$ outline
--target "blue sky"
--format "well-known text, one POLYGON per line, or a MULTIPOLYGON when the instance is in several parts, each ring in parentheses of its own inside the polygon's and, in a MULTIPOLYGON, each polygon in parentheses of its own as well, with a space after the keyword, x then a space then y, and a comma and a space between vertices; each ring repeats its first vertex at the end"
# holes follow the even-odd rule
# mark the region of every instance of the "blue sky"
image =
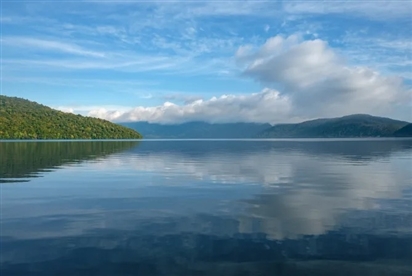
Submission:
POLYGON ((290 122, 320 117, 332 117, 356 113, 368 113, 412 121, 411 109, 412 77, 412 1, 158 1, 80 1, 2 1, 2 60, 2 94, 25 98, 66 111, 99 117, 115 121, 145 121, 171 123, 198 120, 217 122, 247 121, 254 122, 290 122))

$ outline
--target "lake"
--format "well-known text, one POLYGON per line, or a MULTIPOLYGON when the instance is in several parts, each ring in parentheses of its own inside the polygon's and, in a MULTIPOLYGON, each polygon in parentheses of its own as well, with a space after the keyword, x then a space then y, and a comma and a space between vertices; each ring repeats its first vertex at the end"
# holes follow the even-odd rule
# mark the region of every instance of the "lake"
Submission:
POLYGON ((412 275, 412 139, 310 140, 199 140, 60 142, 0 142, 1 240, 1 275, 251 275, 412 275))

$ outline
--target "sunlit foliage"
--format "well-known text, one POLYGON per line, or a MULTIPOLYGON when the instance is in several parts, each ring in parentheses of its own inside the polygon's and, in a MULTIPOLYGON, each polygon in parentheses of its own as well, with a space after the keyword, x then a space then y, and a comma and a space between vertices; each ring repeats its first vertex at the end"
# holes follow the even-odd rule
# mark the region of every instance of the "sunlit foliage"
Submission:
POLYGON ((133 130, 110 122, 105 120, 67 113, 52 109, 46 106, 20 98, 3 96, 0 95, 0 139, 138 139, 143 137, 139 133, 133 130))

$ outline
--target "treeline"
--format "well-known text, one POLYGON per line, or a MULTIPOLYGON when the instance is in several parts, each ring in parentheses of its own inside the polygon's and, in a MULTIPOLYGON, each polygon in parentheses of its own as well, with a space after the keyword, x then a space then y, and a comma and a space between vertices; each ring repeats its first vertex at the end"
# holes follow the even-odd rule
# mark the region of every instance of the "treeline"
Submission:
POLYGON ((20 98, 3 96, 0 95, 0 139, 139 139, 143 137, 137 132, 133 130, 110 122, 105 120, 67 113, 52 109, 46 106, 20 98))

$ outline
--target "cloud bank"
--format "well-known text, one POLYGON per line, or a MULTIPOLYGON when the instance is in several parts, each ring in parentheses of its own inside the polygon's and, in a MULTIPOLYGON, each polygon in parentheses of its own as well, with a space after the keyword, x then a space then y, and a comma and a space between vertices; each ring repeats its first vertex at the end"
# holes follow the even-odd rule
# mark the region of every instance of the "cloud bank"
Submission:
POLYGON ((159 106, 149 107, 137 107, 125 112, 115 110, 99 109, 91 110, 88 115, 115 121, 146 121, 160 123, 175 123, 200 120, 214 123, 219 122, 265 122, 274 123, 292 121, 298 119, 341 116, 356 113, 368 113, 387 116, 394 107, 411 103, 412 90, 405 87, 402 78, 394 76, 384 76, 370 68, 358 66, 351 66, 330 47, 327 42, 319 39, 309 40, 303 40, 299 35, 292 35, 286 38, 279 35, 269 39, 261 46, 246 45, 240 46, 235 55, 236 64, 240 67, 243 76, 261 83, 265 88, 260 92, 247 95, 224 95, 206 100, 201 99, 180 105, 169 102, 159 106))
POLYGON ((178 105, 171 102, 165 102, 162 106, 146 107, 136 107, 129 111, 123 112, 116 110, 110 110, 103 108, 92 110, 87 114, 90 116, 107 119, 113 121, 146 121, 158 123, 178 123, 192 121, 205 121, 213 123, 236 122, 268 122, 269 117, 275 122, 277 118, 284 118, 290 114, 290 109, 291 105, 288 96, 282 96, 278 91, 266 88, 261 92, 248 95, 224 95, 206 100, 200 99, 182 105, 178 105))

